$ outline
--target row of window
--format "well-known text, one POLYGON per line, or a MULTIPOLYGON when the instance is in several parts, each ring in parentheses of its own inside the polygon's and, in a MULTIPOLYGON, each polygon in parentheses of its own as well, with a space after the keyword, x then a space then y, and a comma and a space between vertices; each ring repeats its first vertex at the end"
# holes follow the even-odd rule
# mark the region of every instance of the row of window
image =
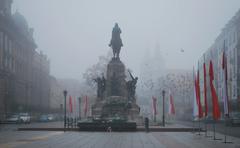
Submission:
POLYGON ((11 71, 14 72, 15 68, 14 62, 13 51, 13 44, 11 40, 9 39, 8 38, 3 32, 0 32, 0 68, 2 69, 6 69, 11 71))
POLYGON ((21 63, 27 63, 25 64, 31 63, 31 56, 32 54, 27 51, 27 49, 20 48, 20 46, 17 46, 15 41, 14 43, 4 32, 0 31, 0 69, 2 69, 10 71, 14 73, 14 72, 21 73, 24 68, 22 67, 26 66, 24 67, 28 66, 26 65, 21 66, 21 63), (21 71, 18 71, 19 70, 21 71))
MULTIPOLYGON (((238 94, 237 89, 240 88, 240 85, 234 83, 237 81, 240 69, 238 65, 240 65, 240 49, 238 49, 237 45, 238 45, 240 41, 238 37, 238 31, 236 28, 232 28, 232 30, 226 30, 220 35, 216 41, 206 53, 206 62, 210 60, 210 59, 213 61, 215 74, 215 85, 218 89, 218 94, 222 95, 221 94, 222 84, 223 80, 222 61, 222 56, 224 48, 226 52, 228 65, 228 76, 229 80, 232 80, 228 82, 229 88, 229 97, 232 99, 236 99, 238 94)), ((205 57, 202 57, 200 61, 200 66, 203 62, 205 57)), ((207 66, 208 68, 208 63, 207 66)))

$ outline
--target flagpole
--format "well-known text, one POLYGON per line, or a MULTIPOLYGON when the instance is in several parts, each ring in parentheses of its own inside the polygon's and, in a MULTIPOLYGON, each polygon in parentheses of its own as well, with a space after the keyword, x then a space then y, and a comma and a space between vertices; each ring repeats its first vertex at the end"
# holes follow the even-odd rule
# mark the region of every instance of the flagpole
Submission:
MULTIPOLYGON (((199 112, 200 109, 199 108, 202 106, 199 105, 201 101, 200 94, 200 87, 199 90, 199 97, 198 111, 198 135, 202 135, 200 133, 200 110, 199 112)), ((199 60, 198 63, 198 67, 197 71, 198 69, 197 73, 198 87, 199 85, 199 80, 200 82, 199 77, 199 60)))
POLYGON ((208 136, 207 133, 207 129, 208 131, 207 127, 208 123, 207 122, 208 111, 207 100, 207 91, 206 84, 207 86, 206 82, 207 84, 206 75, 206 67, 205 52, 204 54, 204 66, 203 64, 204 72, 204 100, 205 114, 204 113, 205 119, 204 117, 205 125, 205 137, 211 137, 213 136, 208 136))
POLYGON ((199 60, 198 62, 197 77, 198 93, 197 91, 198 95, 198 135, 201 135, 200 131, 201 133, 200 119, 202 116, 202 111, 200 111, 202 108, 201 104, 200 89, 200 81, 199 83, 200 79, 200 78, 199 74, 200 76, 199 71, 199 60))
POLYGON ((201 135, 200 131, 201 133, 200 124, 200 117, 198 120, 198 126, 199 130, 198 135, 201 135))
POLYGON ((216 125, 215 127, 216 123, 216 120, 214 118, 213 123, 213 132, 214 130, 213 140, 223 140, 220 138, 216 138, 216 125))
MULTIPOLYGON (((205 89, 206 85, 206 67, 205 63, 206 65, 205 58, 205 53, 204 55, 204 66, 203 64, 204 68, 203 66, 204 70, 204 100, 206 101, 205 98, 206 100, 205 96, 206 98, 206 87, 205 89)), ((203 103, 205 103, 204 105, 205 109, 205 114, 204 112, 205 119, 204 117, 205 121, 205 137, 207 137, 207 112, 206 108, 206 102, 203 103)))
MULTIPOLYGON (((194 95, 195 97, 195 93, 193 93, 193 100, 194 98, 193 104, 193 114, 192 125, 194 129, 195 129, 195 123, 194 118, 195 120, 195 113, 194 115, 195 110, 194 112, 195 108, 194 110, 195 102, 194 103, 195 99, 194 95)), ((193 66, 193 84, 194 88, 193 86, 194 91, 193 92, 195 92, 195 71, 193 66)), ((195 133, 195 130, 194 131, 193 129, 193 133, 195 133)))
POLYGON ((215 129, 215 119, 213 119, 213 139, 216 140, 215 129))
MULTIPOLYGON (((219 119, 221 115, 218 102, 218 97, 216 93, 216 91, 214 87, 214 72, 213 63, 211 59, 210 58, 209 69, 209 75, 210 83, 211 93, 213 109, 212 113, 213 115, 213 140, 220 140, 222 139, 217 139, 216 136, 216 129, 215 125, 217 120, 219 119)), ((212 56, 212 51, 211 53, 211 58, 212 56)))
POLYGON ((217 139, 216 136, 216 131, 215 133, 216 129, 215 124, 216 124, 216 120, 214 119, 213 119, 213 133, 214 131, 213 136, 213 140, 220 140, 222 139, 217 139))
POLYGON ((225 41, 224 39, 223 51, 224 49, 223 54, 222 62, 223 66, 222 64, 223 68, 223 80, 224 84, 225 88, 224 86, 225 91, 223 92, 225 92, 223 98, 224 102, 224 106, 225 122, 224 137, 224 142, 222 142, 226 144, 228 143, 232 143, 234 142, 227 141, 227 118, 229 121, 229 110, 228 95, 228 91, 227 78, 228 80, 227 75, 227 59, 225 51, 226 47, 225 49, 225 41))
POLYGON ((165 127, 165 90, 162 90, 163 102, 163 114, 162 118, 163 122, 162 120, 163 127, 165 127))
POLYGON ((227 119, 229 119, 229 115, 226 115, 225 118, 225 123, 224 136, 224 142, 222 143, 229 144, 234 142, 228 141, 227 140, 227 132, 228 134, 227 129, 227 119))
POLYGON ((207 120, 206 115, 204 119, 205 119, 205 137, 208 137, 207 132, 207 120))
POLYGON ((213 137, 209 135, 207 133, 207 124, 208 126, 207 121, 207 116, 205 116, 205 137, 213 137))

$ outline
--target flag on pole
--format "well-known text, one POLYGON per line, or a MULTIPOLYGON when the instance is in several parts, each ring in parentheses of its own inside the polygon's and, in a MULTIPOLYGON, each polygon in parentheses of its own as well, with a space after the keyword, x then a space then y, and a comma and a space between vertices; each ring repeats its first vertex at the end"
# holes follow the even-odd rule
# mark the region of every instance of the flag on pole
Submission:
POLYGON ((227 117, 229 114, 229 109, 228 94, 227 79, 228 79, 227 72, 227 58, 225 52, 226 51, 223 51, 222 62, 223 78, 223 96, 222 100, 223 98, 224 109, 224 113, 227 117))
POLYGON ((193 67, 193 83, 194 87, 193 91, 194 89, 193 100, 194 98, 193 103, 193 115, 194 119, 196 117, 198 117, 198 111, 197 100, 196 102, 197 98, 196 95, 197 97, 196 88, 196 80, 195 76, 196 78, 195 74, 195 70, 193 67))
POLYGON ((73 109, 72 106, 73 108, 72 103, 72 98, 73 97, 69 96, 69 112, 72 113, 73 111, 73 109))
POLYGON ((204 102, 205 114, 205 118, 208 114, 208 109, 207 94, 207 87, 206 72, 206 67, 205 58, 205 54, 204 57, 204 62, 203 66, 204 74, 204 102))
POLYGON ((85 118, 87 116, 88 106, 88 98, 89 97, 85 96, 84 108, 84 112, 85 118))
POLYGON ((196 77, 195 82, 196 96, 196 101, 198 108, 198 117, 201 118, 203 117, 202 107, 201 102, 200 87, 200 82, 199 73, 199 69, 197 72, 197 79, 196 77))
POLYGON ((216 120, 218 120, 220 117, 221 116, 220 109, 218 101, 218 97, 216 91, 216 90, 213 83, 214 77, 214 73, 212 60, 210 60, 209 69, 210 86, 211 90, 212 102, 213 108, 212 115, 213 113, 213 118, 216 120))
POLYGON ((82 107, 81 106, 81 97, 79 97, 78 100, 78 113, 80 119, 81 117, 81 111, 82 107))
POLYGON ((73 110, 75 116, 76 114, 76 98, 74 96, 73 101, 73 110))
POLYGON ((156 106, 157 102, 157 98, 153 96, 152 97, 152 109, 154 117, 156 114, 157 116, 157 104, 156 106))
POLYGON ((175 109, 174 105, 173 96, 171 92, 171 90, 169 90, 169 114, 171 115, 175 115, 175 109))

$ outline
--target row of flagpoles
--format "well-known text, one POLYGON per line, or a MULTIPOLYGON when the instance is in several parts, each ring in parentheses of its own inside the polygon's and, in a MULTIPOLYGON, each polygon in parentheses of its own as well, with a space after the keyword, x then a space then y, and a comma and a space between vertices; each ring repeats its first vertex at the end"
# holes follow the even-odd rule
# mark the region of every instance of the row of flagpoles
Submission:
MULTIPOLYGON (((208 116, 208 109, 207 92, 206 73, 206 66, 205 61, 203 67, 204 69, 204 110, 204 115, 203 113, 201 101, 200 89, 199 70, 198 68, 197 72, 197 76, 194 71, 194 107, 193 116, 196 117, 201 118, 205 116, 208 116), (196 113, 196 109, 197 107, 197 111, 196 113)), ((219 120, 221 116, 220 108, 219 106, 218 97, 214 84, 214 73, 213 64, 212 60, 210 60, 209 65, 209 82, 211 94, 212 102, 212 109, 213 107, 212 114, 214 120, 219 120)), ((229 105, 228 104, 228 99, 226 94, 224 98, 223 96, 224 106, 224 111, 225 115, 228 115, 229 113, 228 106, 227 108, 225 107, 229 105)), ((226 66, 223 66, 223 70, 227 72, 226 66)), ((225 77, 226 79, 224 82, 226 83, 227 79, 227 77, 225 77)), ((227 89, 227 87, 224 88, 227 89)), ((224 91, 227 92, 227 90, 224 91)), ((222 64, 225 65, 227 64, 222 64)), ((225 57, 224 55, 223 57, 225 57)), ((224 61, 226 60, 222 60, 224 61)), ((223 62, 225 63, 227 62, 223 62)))
MULTIPOLYGON (((76 99, 76 97, 72 97, 71 94, 68 98, 67 108, 68 114, 68 115, 72 117, 73 116, 77 117, 76 116, 78 115, 80 118, 81 116, 82 111, 81 113, 82 108, 81 105, 82 107, 81 102, 82 102, 81 99, 82 98, 76 99), (78 105, 78 107, 76 106, 78 105), (78 104, 77 103, 78 101, 78 104)), ((89 100, 88 96, 86 96, 82 99, 84 99, 83 102, 84 100, 83 113, 84 117, 87 117, 88 116, 89 104, 88 105, 89 100)))
MULTIPOLYGON (((207 64, 205 61, 205 57, 204 55, 203 72, 203 92, 204 104, 202 107, 201 98, 200 76, 199 69, 199 63, 198 66, 197 73, 193 68, 194 91, 193 112, 193 118, 197 117, 199 121, 199 130, 200 128, 200 119, 205 118, 206 121, 209 114, 209 109, 207 93, 208 92, 207 88, 207 75, 209 76, 210 96, 211 96, 212 106, 212 115, 214 122, 213 127, 214 125, 214 140, 218 140, 215 137, 215 122, 219 120, 221 117, 221 110, 219 104, 218 93, 217 95, 216 89, 214 85, 214 65, 212 60, 210 59, 208 67, 208 74, 207 71, 207 64)), ((227 81, 228 81, 227 61, 227 57, 225 51, 225 44, 224 46, 224 50, 222 56, 221 70, 223 77, 222 85, 223 85, 222 97, 223 105, 223 111, 225 118, 225 122, 229 115, 229 105, 227 81)), ((169 115, 173 115, 175 114, 175 110, 172 93, 169 90, 168 105, 168 113, 169 115)), ((152 99, 152 111, 154 118, 154 120, 156 120, 157 110, 157 98, 153 96, 152 99)), ((207 132, 207 126, 205 125, 206 134, 207 132)), ((226 144, 226 132, 225 135, 225 141, 224 141, 226 144)))
MULTIPOLYGON (((204 91, 204 112, 202 107, 201 98, 199 69, 198 68, 197 73, 193 72, 194 82, 194 97, 193 112, 193 116, 196 117, 200 118, 207 117, 208 115, 208 109, 207 88, 207 72, 205 60, 204 58, 203 68, 204 78, 203 93, 204 91)), ((219 120, 221 116, 220 105, 219 107, 218 97, 214 84, 214 73, 213 62, 211 59, 209 62, 209 72, 208 70, 209 78, 209 82, 211 94, 212 102, 212 115, 215 121, 219 120)), ((225 51, 223 52, 222 61, 222 69, 224 77, 223 85, 224 84, 223 94, 224 112, 225 116, 229 116, 229 107, 227 89, 227 61, 225 51)), ((175 109, 173 100, 173 96, 170 90, 169 92, 168 107, 168 112, 170 115, 175 114, 175 109)), ((152 109, 153 115, 157 115, 157 98, 153 96, 152 99, 152 109)))
MULTIPOLYGON (((175 115, 175 107, 174 102, 173 95, 169 89, 169 93, 167 98, 168 100, 168 114, 171 115, 175 115)), ((152 111, 154 118, 155 118, 158 112, 157 111, 157 98, 153 96, 152 97, 152 111)))
MULTIPOLYGON (((199 72, 199 68, 197 71, 197 76, 194 71, 194 74, 194 97, 193 116, 196 117, 200 118, 208 116, 208 108, 207 91, 207 87, 206 76, 207 78, 206 69, 206 65, 205 61, 203 65, 204 71, 204 90, 204 113, 203 111, 201 102, 200 89, 199 72)), ((218 97, 214 84, 214 71, 213 64, 212 60, 210 60, 209 65, 209 82, 211 95, 212 101, 212 115, 214 120, 219 120, 221 116, 221 111, 219 106, 218 97)), ((223 93, 224 113, 225 116, 229 116, 229 106, 227 90, 227 64, 226 59, 225 52, 223 52, 222 61, 222 70, 224 77, 223 85, 224 85, 223 93)))
MULTIPOLYGON (((204 117, 206 121, 209 112, 208 108, 207 87, 207 71, 206 67, 205 56, 204 57, 203 70, 204 82, 203 80, 204 105, 204 112, 201 102, 199 72, 199 66, 198 64, 198 69, 196 73, 194 69, 193 71, 194 83, 194 95, 193 114, 193 118, 198 117, 199 120, 204 117)), ((219 120, 221 117, 221 110, 219 104, 218 95, 216 91, 216 89, 214 85, 214 71, 213 62, 210 58, 209 65, 209 69, 208 73, 209 77, 209 82, 212 105, 212 115, 214 122, 213 127, 214 125, 214 141, 215 139, 215 122, 219 120)), ((228 92, 227 83, 228 79, 227 70, 227 59, 225 51, 225 47, 224 50, 222 54, 222 59, 221 70, 223 77, 222 85, 223 85, 222 97, 223 105, 223 112, 225 116, 225 122, 229 115, 229 107, 228 92)), ((225 135, 225 143, 226 141, 226 133, 225 135)), ((207 126, 205 126, 206 130, 207 132, 207 126)))

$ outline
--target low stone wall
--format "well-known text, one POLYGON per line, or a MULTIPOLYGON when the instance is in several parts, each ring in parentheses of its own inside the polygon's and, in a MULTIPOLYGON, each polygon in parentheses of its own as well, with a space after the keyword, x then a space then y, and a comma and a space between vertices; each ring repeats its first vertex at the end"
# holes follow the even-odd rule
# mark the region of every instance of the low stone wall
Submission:
POLYGON ((135 131, 137 130, 137 126, 135 122, 131 122, 115 123, 114 122, 108 123, 97 123, 91 122, 93 123, 89 123, 85 122, 87 123, 78 123, 79 130, 82 131, 107 131, 110 126, 111 128, 111 130, 114 131, 135 131))

